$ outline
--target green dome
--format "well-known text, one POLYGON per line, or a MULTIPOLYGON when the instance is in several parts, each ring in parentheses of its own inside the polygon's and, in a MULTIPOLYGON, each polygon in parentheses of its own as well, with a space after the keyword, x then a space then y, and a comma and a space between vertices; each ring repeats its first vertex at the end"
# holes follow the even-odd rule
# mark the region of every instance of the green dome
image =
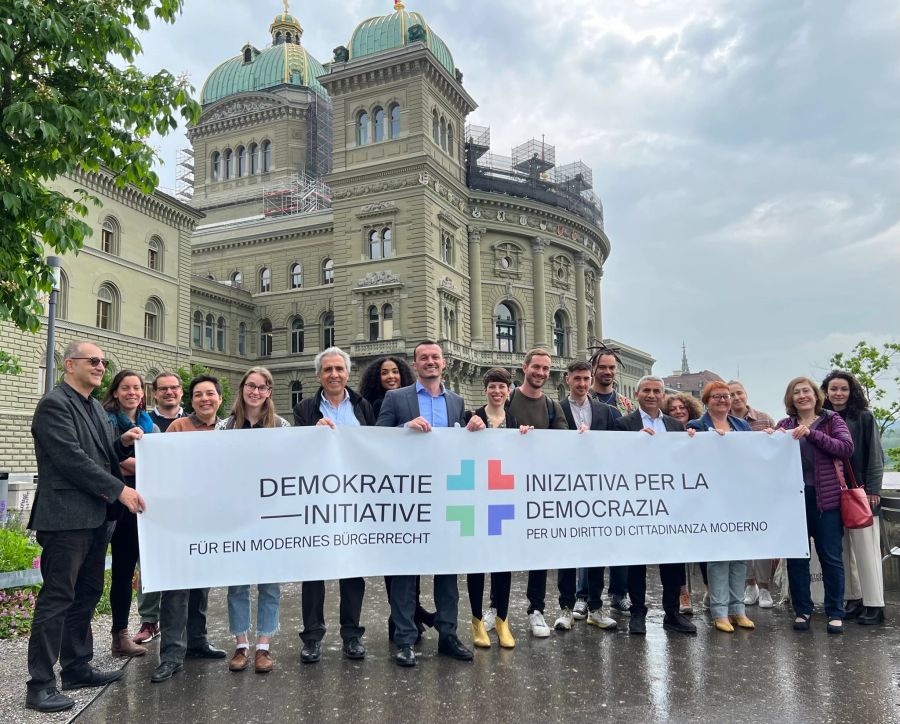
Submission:
POLYGON ((260 51, 248 46, 250 61, 245 61, 246 54, 242 54, 227 60, 214 69, 207 79, 201 91, 201 105, 206 105, 235 94, 263 90, 287 84, 302 87, 307 87, 323 98, 328 98, 327 93, 316 77, 325 73, 323 66, 301 46, 296 44, 281 43, 260 51))
POLYGON ((358 25, 352 34, 349 45, 349 55, 351 59, 403 47, 409 44, 408 29, 414 25, 420 25, 425 31, 425 44, 442 66, 446 68, 451 75, 455 75, 455 67, 452 55, 444 42, 429 26, 421 13, 405 10, 402 3, 397 3, 395 12, 389 15, 369 18, 358 25))

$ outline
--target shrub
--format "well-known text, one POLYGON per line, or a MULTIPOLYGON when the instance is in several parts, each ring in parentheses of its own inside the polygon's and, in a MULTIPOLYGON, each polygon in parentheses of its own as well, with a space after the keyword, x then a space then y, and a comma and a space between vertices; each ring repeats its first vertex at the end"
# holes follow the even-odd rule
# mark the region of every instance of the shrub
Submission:
POLYGON ((32 541, 26 532, 13 528, 0 528, 0 572, 10 572, 30 569, 36 567, 35 562, 40 560, 41 547, 32 541))
POLYGON ((0 639, 5 639, 13 637, 26 635, 30 633, 35 601, 34 588, 22 588, 21 589, 5 590, 0 589, 0 639))

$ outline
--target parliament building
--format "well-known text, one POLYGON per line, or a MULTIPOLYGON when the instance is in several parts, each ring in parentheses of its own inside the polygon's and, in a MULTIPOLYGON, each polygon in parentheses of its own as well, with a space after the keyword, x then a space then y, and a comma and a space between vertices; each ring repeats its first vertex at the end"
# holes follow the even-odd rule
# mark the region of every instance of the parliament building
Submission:
MULTIPOLYGON (((80 255, 64 257, 58 319, 57 358, 70 338, 95 339, 119 370, 128 367, 150 378, 158 371, 200 362, 235 384, 250 365, 264 365, 274 373, 276 409, 287 417, 294 402, 318 389, 312 360, 323 348, 337 344, 352 356, 351 386, 368 363, 385 353, 408 357, 420 339, 438 339, 448 360, 444 381, 474 407, 483 403, 481 376, 490 366, 506 366, 519 379, 525 350, 544 346, 554 355, 549 394, 562 395, 564 367, 604 341, 621 352, 620 391, 632 396, 637 378, 650 372, 654 360, 647 353, 603 336, 601 296, 604 265, 612 252, 590 168, 581 162, 557 164, 552 144, 526 139, 505 156, 491 150, 489 128, 467 122, 477 105, 448 46, 420 14, 395 1, 392 13, 361 21, 327 63, 315 59, 303 46, 304 27, 287 9, 275 17, 262 47, 247 43, 212 71, 201 90, 202 117, 189 130, 188 191, 183 198, 119 188, 104 174, 59 180, 61 188, 86 187, 103 202, 86 220, 94 230, 80 255)), ((41 394, 45 336, 24 335, 0 323, 0 347, 19 354, 23 376, 0 378, 0 470, 34 470, 29 428, 31 412, 41 394)))

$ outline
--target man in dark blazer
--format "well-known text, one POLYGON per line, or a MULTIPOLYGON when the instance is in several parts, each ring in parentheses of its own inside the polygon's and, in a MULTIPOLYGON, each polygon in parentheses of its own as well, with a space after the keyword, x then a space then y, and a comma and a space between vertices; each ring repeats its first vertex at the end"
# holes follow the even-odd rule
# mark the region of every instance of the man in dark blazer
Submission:
MULTIPOLYGON (((661 378, 649 375, 639 379, 636 394, 639 406, 637 411, 622 417, 616 422, 616 429, 623 431, 642 432, 652 435, 668 432, 682 432, 686 429, 681 422, 663 413, 661 407, 665 397, 665 383, 661 378)), ((679 596, 684 577, 684 563, 679 563, 659 564, 660 577, 663 587, 664 629, 687 634, 696 634, 696 626, 679 612, 679 596)), ((646 565, 629 565, 628 570, 628 590, 631 600, 629 634, 642 635, 646 634, 646 565)))
POLYGON ((29 680, 27 686, 26 707, 42 711, 61 711, 72 707, 75 700, 57 691, 54 664, 60 660, 62 690, 104 685, 121 677, 123 671, 101 671, 89 665, 93 655, 91 619, 102 593, 105 555, 109 538, 107 520, 108 506, 118 500, 132 512, 142 512, 146 507, 139 493, 123 484, 118 462, 134 454, 128 448, 144 433, 136 426, 116 440, 100 403, 89 395, 101 383, 106 363, 100 348, 87 341, 69 343, 64 355, 64 381, 39 401, 32 423, 39 483, 28 527, 37 532, 37 540, 42 547, 41 566, 43 585, 36 602, 28 651, 29 680))
MULTIPOLYGON (((415 347, 413 368, 418 376, 416 384, 386 392, 376 425, 387 427, 402 427, 428 433, 435 427, 467 427, 471 430, 482 429, 486 426, 479 416, 473 416, 466 424, 463 398, 442 386, 442 372, 446 364, 441 347, 435 342, 426 339, 415 347)), ((391 616, 395 625, 394 641, 397 647, 395 662, 401 666, 416 666, 416 657, 412 648, 418 634, 414 619, 416 604, 416 576, 393 576, 390 594, 391 616)), ((459 597, 456 574, 434 575, 434 593, 436 606, 435 625, 439 633, 439 653, 461 660, 473 660, 472 652, 465 647, 456 635, 459 597)))

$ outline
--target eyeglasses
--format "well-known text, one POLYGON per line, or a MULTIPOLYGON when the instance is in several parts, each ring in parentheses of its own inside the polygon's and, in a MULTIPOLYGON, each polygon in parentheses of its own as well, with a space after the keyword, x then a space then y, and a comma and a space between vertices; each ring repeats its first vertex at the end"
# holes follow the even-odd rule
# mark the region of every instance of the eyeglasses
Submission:
POLYGON ((109 363, 109 360, 105 358, 95 357, 71 357, 67 359, 80 360, 87 360, 92 367, 96 367, 101 366, 108 367, 109 363))
POLYGON ((714 394, 710 396, 710 399, 718 401, 726 401, 731 399, 732 395, 725 393, 719 394, 714 394))
POLYGON ((165 386, 157 387, 155 391, 164 392, 173 392, 181 389, 181 385, 176 385, 172 386, 165 386))
POLYGON ((244 388, 251 392, 255 391, 261 394, 271 391, 271 387, 267 385, 257 385, 250 383, 245 383, 244 388))

